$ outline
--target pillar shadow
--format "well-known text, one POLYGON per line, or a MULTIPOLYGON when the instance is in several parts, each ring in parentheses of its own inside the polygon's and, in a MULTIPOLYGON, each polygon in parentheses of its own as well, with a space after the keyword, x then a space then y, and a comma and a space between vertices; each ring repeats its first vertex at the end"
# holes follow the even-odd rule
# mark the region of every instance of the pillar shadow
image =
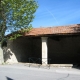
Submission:
POLYGON ((6 79, 9 80, 15 80, 13 79, 6 76, 6 79))

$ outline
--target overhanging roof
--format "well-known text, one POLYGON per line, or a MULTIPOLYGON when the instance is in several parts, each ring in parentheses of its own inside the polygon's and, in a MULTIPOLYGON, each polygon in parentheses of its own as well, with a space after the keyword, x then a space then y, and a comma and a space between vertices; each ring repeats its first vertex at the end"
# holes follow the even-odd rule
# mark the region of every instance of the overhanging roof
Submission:
POLYGON ((80 33, 80 24, 75 24, 75 25, 61 26, 53 27, 39 28, 34 28, 31 30, 29 30, 31 31, 27 33, 26 31, 25 36, 36 36, 49 35, 55 35, 55 34, 59 35, 72 34, 76 34, 80 33))

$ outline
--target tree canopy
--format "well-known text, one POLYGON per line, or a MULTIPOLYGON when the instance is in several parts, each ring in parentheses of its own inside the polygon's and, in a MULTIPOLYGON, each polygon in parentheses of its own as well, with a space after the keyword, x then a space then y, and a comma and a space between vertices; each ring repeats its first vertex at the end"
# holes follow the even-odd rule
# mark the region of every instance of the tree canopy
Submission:
POLYGON ((36 11, 38 7, 38 6, 37 2, 34 0, 0 0, 0 36, 1 42, 3 38, 4 39, 5 32, 6 30, 13 31, 22 30, 28 28, 29 28, 30 24, 33 20, 34 18, 34 14, 36 11))

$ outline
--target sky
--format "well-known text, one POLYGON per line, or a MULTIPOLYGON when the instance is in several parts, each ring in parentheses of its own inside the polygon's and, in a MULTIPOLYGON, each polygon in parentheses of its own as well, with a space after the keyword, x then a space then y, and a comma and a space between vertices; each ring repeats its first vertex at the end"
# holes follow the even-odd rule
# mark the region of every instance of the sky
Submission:
POLYGON ((61 26, 76 24, 80 24, 80 0, 37 0, 39 6, 35 14, 33 15, 35 15, 35 19, 33 20, 32 24, 34 28, 45 27, 61 26))

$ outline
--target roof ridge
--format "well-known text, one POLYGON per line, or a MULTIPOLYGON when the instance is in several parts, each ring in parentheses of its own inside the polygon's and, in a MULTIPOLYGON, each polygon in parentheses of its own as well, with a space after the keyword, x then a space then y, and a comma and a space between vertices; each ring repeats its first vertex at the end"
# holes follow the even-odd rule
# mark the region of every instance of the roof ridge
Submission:
POLYGON ((49 26, 44 27, 32 28, 35 29, 41 29, 48 28, 52 28, 63 27, 73 27, 77 26, 75 27, 80 26, 80 24, 70 24, 72 25, 68 25, 56 26, 51 26, 47 27, 49 26))

